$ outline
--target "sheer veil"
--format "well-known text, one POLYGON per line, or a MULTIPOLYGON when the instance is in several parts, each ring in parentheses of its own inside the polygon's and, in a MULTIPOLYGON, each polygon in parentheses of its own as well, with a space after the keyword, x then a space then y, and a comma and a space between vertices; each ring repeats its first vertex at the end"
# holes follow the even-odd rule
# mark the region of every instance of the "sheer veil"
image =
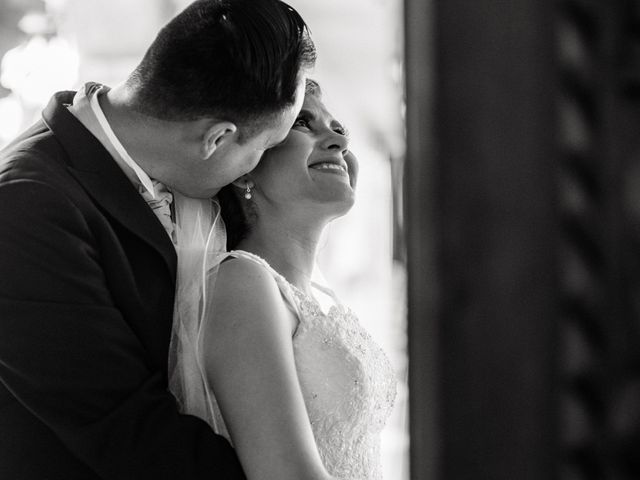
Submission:
POLYGON ((210 395, 207 387, 200 355, 200 332, 207 315, 208 296, 213 290, 217 276, 218 265, 225 255, 226 245, 226 234, 224 224, 220 215, 220 207, 216 200, 188 198, 176 192, 174 196, 178 266, 173 324, 168 363, 169 388, 176 398, 181 412, 195 415, 207 421, 218 432, 221 426, 216 425, 216 416, 212 411, 210 395))
MULTIPOLYGON (((176 291, 172 330, 168 361, 168 373, 169 389, 176 398, 180 412, 196 416, 206 421, 216 432, 232 441, 207 380, 202 359, 202 330, 205 323, 212 320, 212 309, 211 300, 217 279, 220 262, 229 255, 226 250, 226 229, 220 213, 220 205, 216 200, 190 198, 174 192, 174 202, 177 263, 176 291)), ((288 306, 301 318, 291 285, 275 271, 274 277, 288 306)), ((326 288, 319 269, 315 268, 312 279, 320 291, 334 299, 333 292, 326 288)), ((316 301, 326 309, 335 302, 320 298, 316 301)))

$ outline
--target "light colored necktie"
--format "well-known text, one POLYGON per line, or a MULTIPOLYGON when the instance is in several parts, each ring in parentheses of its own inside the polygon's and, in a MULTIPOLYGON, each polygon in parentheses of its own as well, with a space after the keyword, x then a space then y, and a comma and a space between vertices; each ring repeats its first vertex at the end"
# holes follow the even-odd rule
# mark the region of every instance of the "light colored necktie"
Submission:
POLYGON ((174 227, 171 212, 171 204, 173 200, 173 195, 165 185, 155 180, 152 180, 155 194, 155 199, 151 194, 141 183, 138 187, 138 190, 158 218, 172 240, 175 244, 174 227))

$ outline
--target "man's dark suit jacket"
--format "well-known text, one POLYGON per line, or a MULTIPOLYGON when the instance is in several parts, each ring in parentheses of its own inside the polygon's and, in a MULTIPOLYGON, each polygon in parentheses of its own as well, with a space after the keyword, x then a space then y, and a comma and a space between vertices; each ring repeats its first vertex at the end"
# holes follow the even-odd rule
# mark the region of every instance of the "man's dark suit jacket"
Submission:
POLYGON ((43 119, 0 153, 0 478, 9 480, 168 479, 234 480, 244 478, 237 457, 227 441, 213 433, 206 423, 194 417, 179 415, 174 399, 167 391, 167 359, 172 319, 177 258, 172 243, 157 218, 105 149, 64 106, 72 102, 73 92, 57 93, 43 112, 43 119))

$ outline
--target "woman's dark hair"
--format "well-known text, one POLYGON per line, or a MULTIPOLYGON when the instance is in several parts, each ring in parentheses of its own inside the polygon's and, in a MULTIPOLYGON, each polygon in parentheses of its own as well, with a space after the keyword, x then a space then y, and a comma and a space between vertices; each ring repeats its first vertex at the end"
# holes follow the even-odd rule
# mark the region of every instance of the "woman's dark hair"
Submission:
POLYGON ((170 120, 192 120, 209 117, 230 121, 251 128, 255 123, 262 122, 293 104, 300 70, 314 66, 316 53, 305 22, 293 8, 279 0, 197 0, 170 21, 159 33, 142 60, 126 82, 136 92, 135 109, 151 117, 170 120))
POLYGON ((217 198, 221 209, 221 216, 225 224, 227 240, 227 250, 235 249, 237 246, 249 233, 257 215, 255 204, 247 200, 243 197, 242 190, 230 183, 218 192, 217 198))
MULTIPOLYGON (((229 184, 221 189, 218 193, 217 197, 221 208, 221 216, 225 224, 227 235, 227 249, 232 250, 247 236, 253 225, 258 214, 255 204, 251 201, 247 201, 244 197, 244 190, 232 184, 229 184)), ((314 96, 320 99, 322 94, 320 86, 315 80, 307 79, 305 91, 305 96, 314 96)))

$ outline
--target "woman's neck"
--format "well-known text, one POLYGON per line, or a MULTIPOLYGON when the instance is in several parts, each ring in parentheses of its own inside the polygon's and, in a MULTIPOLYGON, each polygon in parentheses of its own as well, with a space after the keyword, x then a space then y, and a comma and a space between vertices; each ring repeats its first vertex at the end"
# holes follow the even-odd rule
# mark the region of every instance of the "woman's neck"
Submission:
POLYGON ((258 221, 247 237, 238 244, 237 248, 251 252, 263 258, 279 273, 285 277, 287 281, 306 294, 310 294, 311 278, 314 267, 318 242, 324 225, 294 224, 281 225, 282 223, 258 221))

